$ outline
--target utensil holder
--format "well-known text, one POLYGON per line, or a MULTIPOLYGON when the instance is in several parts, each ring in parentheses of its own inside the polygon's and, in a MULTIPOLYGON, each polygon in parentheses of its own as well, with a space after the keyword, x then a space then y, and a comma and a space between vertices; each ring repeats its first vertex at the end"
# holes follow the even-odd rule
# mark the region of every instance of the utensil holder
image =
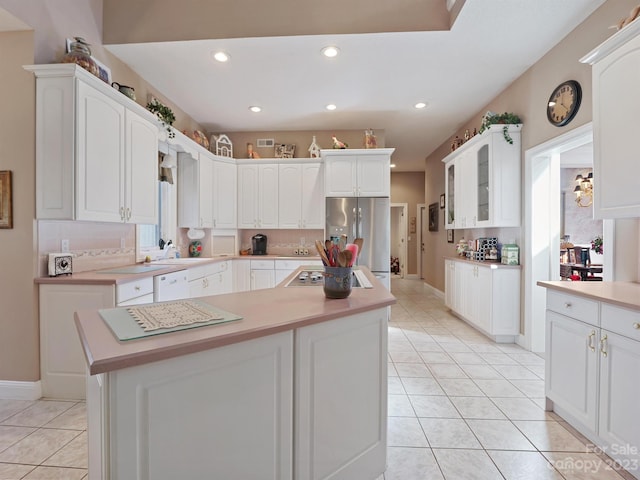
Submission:
POLYGON ((350 294, 352 289, 352 267, 337 267, 325 266, 323 290, 326 298, 337 299, 347 298, 350 294))

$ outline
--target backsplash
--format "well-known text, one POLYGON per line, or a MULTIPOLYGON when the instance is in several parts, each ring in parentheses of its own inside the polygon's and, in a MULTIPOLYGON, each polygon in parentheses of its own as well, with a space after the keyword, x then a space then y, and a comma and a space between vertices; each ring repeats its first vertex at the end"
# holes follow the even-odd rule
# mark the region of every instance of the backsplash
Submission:
POLYGON ((135 225, 131 224, 67 221, 39 220, 37 224, 38 238, 38 276, 44 276, 48 275, 48 254, 62 252, 62 241, 67 240, 69 244, 69 253, 73 254, 73 272, 80 272, 135 263, 136 238, 135 233, 135 225))
POLYGON ((261 230, 240 230, 239 235, 240 249, 246 249, 251 248, 251 237, 257 233, 261 233, 267 235, 267 253, 271 255, 293 255, 293 250, 301 246, 309 250, 309 255, 317 255, 315 247, 315 240, 320 240, 324 242, 324 229, 310 230, 295 230, 281 229, 275 230, 263 229, 261 230))

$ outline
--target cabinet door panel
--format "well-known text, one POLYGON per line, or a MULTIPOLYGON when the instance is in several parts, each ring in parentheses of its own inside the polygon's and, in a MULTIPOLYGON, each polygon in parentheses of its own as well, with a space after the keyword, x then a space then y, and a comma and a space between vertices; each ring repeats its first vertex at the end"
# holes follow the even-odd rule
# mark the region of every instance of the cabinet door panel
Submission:
POLYGON ((258 227, 258 212, 257 208, 258 200, 258 165, 240 165, 238 168, 238 228, 254 228, 258 227))
POLYGON ((629 339, 602 329, 601 338, 607 337, 602 343, 602 349, 607 352, 606 356, 600 355, 600 391, 599 434, 611 448, 607 453, 617 459, 622 459, 639 464, 640 458, 638 451, 631 451, 630 446, 640 447, 640 415, 638 415, 638 398, 640 398, 640 384, 637 380, 640 369, 640 342, 629 339))
POLYGON ((281 164, 279 167, 279 192, 278 211, 279 209, 278 219, 280 228, 298 229, 302 227, 301 223, 302 215, 302 197, 303 193, 302 184, 302 166, 299 164, 281 164))
POLYGON ((132 223, 153 224, 158 223, 158 178, 157 174, 158 168, 158 128, 132 111, 126 111, 126 134, 125 138, 126 148, 125 157, 127 169, 125 193, 126 199, 125 206, 129 208, 127 221, 132 223))
POLYGON ((76 203, 76 219, 81 220, 118 222, 124 220, 119 209, 124 208, 125 171, 124 138, 125 108, 89 86, 78 81, 76 136, 77 140, 76 203))
POLYGON ((390 192, 390 155, 382 154, 380 155, 369 155, 357 157, 357 184, 358 196, 369 197, 367 196, 382 197, 389 196, 390 192))
POLYGON ((343 156, 339 155, 330 157, 325 160, 325 180, 326 196, 333 197, 352 197, 357 196, 356 187, 357 178, 356 163, 354 157, 347 155, 343 156))
POLYGON ((237 224, 237 169, 236 165, 224 162, 214 161, 214 177, 213 182, 214 186, 213 190, 214 200, 214 228, 236 228, 237 224))
POLYGON ((325 225, 325 203, 322 164, 318 163, 308 164, 302 166, 302 193, 301 197, 302 207, 302 227, 308 229, 324 229, 325 225))
POLYGON ((556 404, 589 429, 595 431, 596 427, 597 383, 598 378, 597 371, 598 366, 597 329, 581 322, 555 313, 547 310, 546 331, 546 348, 547 354, 546 377, 546 396, 556 404), (595 346, 593 351, 589 345, 595 346))
POLYGON ((200 227, 205 228, 213 228, 213 171, 214 169, 212 160, 200 154, 199 159, 199 183, 200 227))
POLYGON ((594 150, 594 217, 602 218, 640 217, 640 189, 637 188, 640 175, 640 164, 637 160, 637 154, 629 140, 637 136, 638 126, 638 118, 637 113, 640 109, 640 97, 626 93, 635 91, 640 81, 640 69, 636 68, 640 60, 640 38, 636 37, 628 42, 608 57, 593 66, 593 82, 594 100, 593 104, 594 150))
POLYGON ((271 165, 260 165, 258 176, 258 196, 259 228, 278 228, 278 164, 271 165))

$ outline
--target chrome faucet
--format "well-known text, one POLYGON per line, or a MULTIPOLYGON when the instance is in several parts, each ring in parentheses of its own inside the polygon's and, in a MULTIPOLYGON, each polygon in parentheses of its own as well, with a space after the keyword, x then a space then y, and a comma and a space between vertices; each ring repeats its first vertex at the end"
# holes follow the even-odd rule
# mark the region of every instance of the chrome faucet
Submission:
POLYGON ((163 250, 162 259, 173 258, 175 257, 176 248, 173 244, 171 240, 169 240, 167 244, 164 245, 163 250), (173 257, 170 256, 170 252, 174 251, 174 253, 173 257))

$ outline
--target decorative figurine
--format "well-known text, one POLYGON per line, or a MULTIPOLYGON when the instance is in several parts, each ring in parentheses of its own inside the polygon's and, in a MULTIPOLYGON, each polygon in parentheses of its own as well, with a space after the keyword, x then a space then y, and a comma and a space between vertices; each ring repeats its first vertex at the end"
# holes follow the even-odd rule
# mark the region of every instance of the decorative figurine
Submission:
POLYGON ((377 144, 376 137, 372 129, 367 129, 369 130, 365 130, 365 148, 368 149, 373 148, 377 148, 377 144))
POLYGON ((333 148, 336 149, 344 149, 348 148, 348 144, 344 143, 337 139, 335 135, 331 137, 333 142, 333 148))
POLYGON ((247 158, 252 159, 257 159, 261 158, 258 153, 253 150, 253 144, 251 143, 247 143, 247 158))
POLYGON ((316 137, 315 134, 312 138, 312 142, 308 149, 310 158, 319 158, 320 156, 320 148, 317 144, 316 141, 316 137))

